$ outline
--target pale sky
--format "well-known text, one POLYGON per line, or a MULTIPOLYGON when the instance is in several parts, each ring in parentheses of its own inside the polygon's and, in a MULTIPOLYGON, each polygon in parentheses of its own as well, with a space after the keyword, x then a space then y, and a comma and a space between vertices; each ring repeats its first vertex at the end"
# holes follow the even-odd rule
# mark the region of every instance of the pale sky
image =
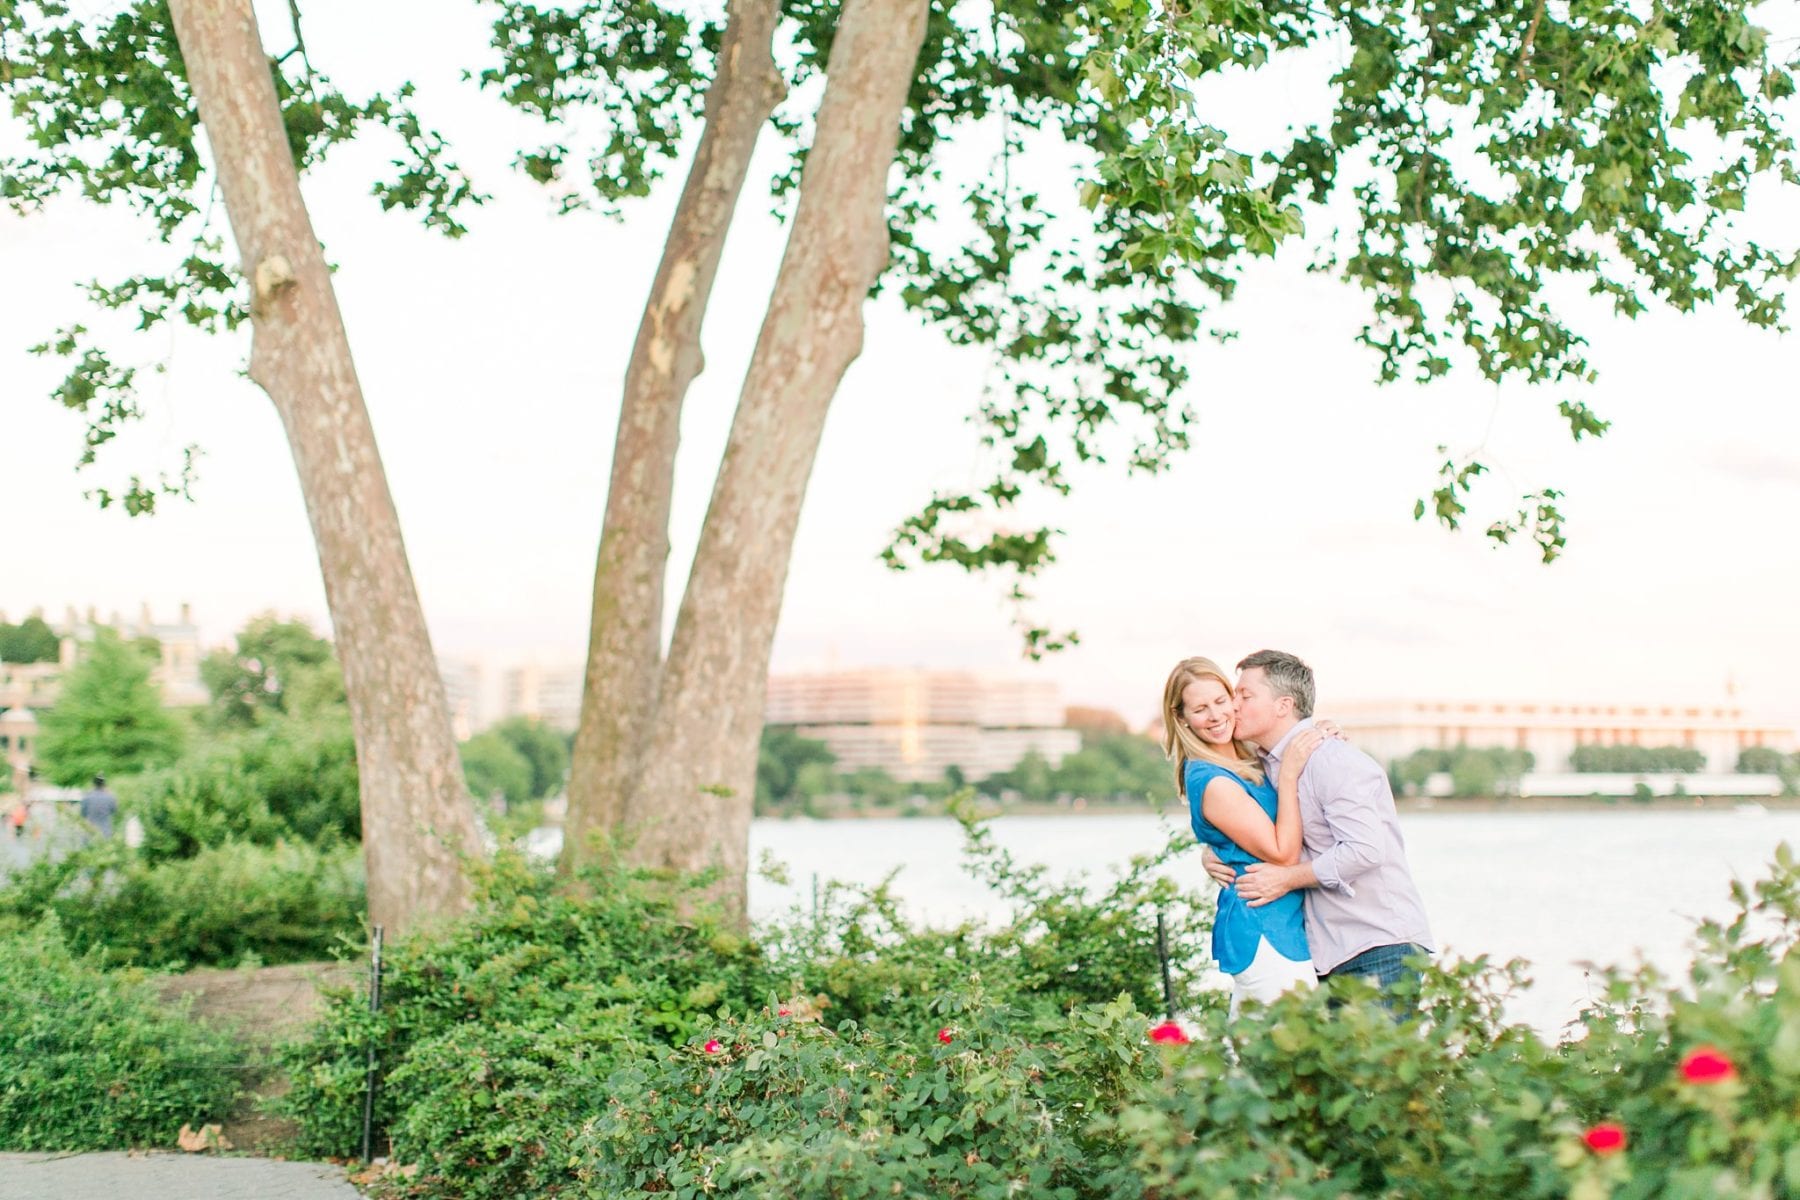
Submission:
MULTIPOLYGON (((1800 514, 1800 342, 1742 326, 1723 311, 1684 317, 1658 310, 1633 324, 1582 308, 1601 382, 1585 391, 1492 387, 1467 371, 1432 387, 1374 385, 1375 360, 1352 341, 1366 311, 1358 295, 1287 256, 1250 272, 1228 314, 1239 340, 1195 345, 1189 399, 1202 415, 1192 450, 1160 478, 1128 478, 1115 468, 1075 473, 1075 495, 1039 509, 1067 533, 1034 610, 1048 625, 1079 629, 1082 645, 1037 667, 1021 661, 1000 586, 934 567, 894 576, 876 558, 891 528, 939 487, 985 479, 971 415, 989 365, 885 302, 870 306, 868 339, 833 408, 801 524, 774 658, 776 671, 871 664, 969 668, 1058 679, 1067 698, 1148 719, 1170 664, 1198 652, 1229 662, 1262 645, 1297 651, 1318 669, 1322 698, 1425 697, 1719 700, 1730 678, 1751 710, 1800 721, 1800 556, 1793 527, 1800 514), (1434 485, 1438 445, 1483 450, 1499 478, 1478 493, 1476 516, 1546 483, 1564 490, 1570 547, 1558 564, 1412 521, 1412 503, 1434 485), (1616 422, 1602 441, 1573 445, 1554 405, 1568 395, 1616 422)), ((494 201, 470 216, 471 236, 448 244, 363 194, 388 145, 371 137, 306 185, 329 257, 435 645, 444 657, 575 662, 582 654, 620 381, 675 192, 671 185, 615 223, 594 215, 555 218, 549 196, 506 169, 531 127, 455 78, 482 57, 483 28, 469 13, 421 1, 307 6, 314 60, 351 91, 394 86, 395 46, 416 54, 421 105, 494 201)), ((222 642, 251 614, 270 609, 327 621, 322 587, 292 463, 270 402, 237 373, 249 342, 159 331, 136 344, 143 361, 169 364, 142 389, 150 419, 104 454, 90 481, 73 472, 82 425, 48 398, 61 372, 24 349, 76 319, 97 326, 73 285, 161 267, 169 253, 126 216, 67 203, 31 220, 0 214, 0 473, 7 534, 0 607, 14 621, 36 606, 169 611, 189 601, 209 640, 222 642), (83 500, 83 488, 174 465, 187 442, 204 447, 195 501, 137 521, 83 500)), ((670 611, 676 604, 783 237, 752 178, 704 334, 708 368, 690 394, 677 473, 670 611)), ((1306 118, 1315 99, 1291 71, 1229 101, 1262 121, 1306 118)), ((1793 198, 1761 219, 1800 224, 1793 198)), ((285 45, 284 28, 265 11, 267 41, 285 45)))

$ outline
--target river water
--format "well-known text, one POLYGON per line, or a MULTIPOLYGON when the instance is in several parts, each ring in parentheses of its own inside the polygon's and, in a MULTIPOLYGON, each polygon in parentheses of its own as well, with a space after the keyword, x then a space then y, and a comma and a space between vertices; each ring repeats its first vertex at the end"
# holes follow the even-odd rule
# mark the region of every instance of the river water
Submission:
MULTIPOLYGON (((1409 859, 1441 951, 1465 959, 1484 953, 1497 962, 1517 957, 1531 961, 1533 986, 1510 1000, 1508 1014, 1556 1037, 1590 994, 1583 962, 1629 964, 1641 956, 1666 971, 1680 973, 1687 963, 1695 920, 1730 914, 1729 882, 1762 878, 1780 841, 1800 848, 1800 812, 1415 812, 1401 817, 1409 859)), ((753 866, 765 852, 787 866, 793 883, 783 887, 753 874, 749 898, 753 917, 768 917, 809 900, 812 877, 871 883, 900 867, 893 889, 911 913, 930 922, 999 918, 1001 903, 961 871, 961 830, 952 820, 923 818, 822 821, 758 820, 750 834, 753 866)), ((997 818, 991 824, 996 842, 1025 863, 1042 863, 1060 876, 1081 871, 1101 881, 1136 853, 1155 851, 1177 826, 1152 814, 997 818)), ((1178 859, 1174 868, 1202 883, 1196 854, 1178 859)))

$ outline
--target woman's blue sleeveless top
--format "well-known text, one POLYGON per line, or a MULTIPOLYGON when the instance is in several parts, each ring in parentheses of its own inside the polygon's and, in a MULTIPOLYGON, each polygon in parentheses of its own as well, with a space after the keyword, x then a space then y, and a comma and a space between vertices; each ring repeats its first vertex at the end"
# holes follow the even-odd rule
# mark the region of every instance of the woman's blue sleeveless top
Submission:
MULTIPOLYGON (((1249 967, 1263 937, 1283 956, 1296 962, 1311 958, 1304 927, 1303 892, 1296 890, 1265 906, 1250 908, 1238 895, 1234 885, 1220 888, 1213 934, 1213 954, 1223 973, 1235 975, 1249 967)), ((1199 841, 1211 847, 1222 861, 1239 869, 1260 861, 1207 821, 1201 810, 1206 785, 1221 776, 1247 792, 1273 821, 1279 804, 1274 783, 1253 784, 1225 768, 1202 761, 1188 760, 1185 765, 1185 780, 1193 832, 1199 841)))

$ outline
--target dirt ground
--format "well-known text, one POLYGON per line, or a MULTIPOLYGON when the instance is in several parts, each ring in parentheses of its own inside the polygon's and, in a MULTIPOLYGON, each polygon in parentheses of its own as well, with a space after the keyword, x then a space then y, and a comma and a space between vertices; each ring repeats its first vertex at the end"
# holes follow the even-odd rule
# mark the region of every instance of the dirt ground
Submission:
POLYGON ((254 1152, 276 1148, 291 1135, 291 1123, 260 1113, 259 1102, 285 1092, 289 1082, 274 1068, 273 1051, 278 1044, 297 1035, 321 1010, 321 987, 353 985, 367 972, 354 963, 314 963, 239 969, 206 969, 160 978, 155 983, 165 998, 191 997, 194 1018, 237 1036, 245 1046, 245 1061, 251 1065, 242 1080, 245 1093, 223 1129, 234 1150, 254 1152))

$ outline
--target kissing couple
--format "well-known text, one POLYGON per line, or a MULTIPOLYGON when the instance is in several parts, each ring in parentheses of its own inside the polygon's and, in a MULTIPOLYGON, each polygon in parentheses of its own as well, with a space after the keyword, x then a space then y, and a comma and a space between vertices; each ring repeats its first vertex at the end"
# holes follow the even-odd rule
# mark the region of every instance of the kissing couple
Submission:
POLYGON ((1393 986, 1420 973, 1412 960, 1434 950, 1425 912, 1409 869, 1389 779, 1375 759, 1343 740, 1332 723, 1314 721, 1315 682, 1312 670, 1295 655, 1263 649, 1239 661, 1235 683, 1212 659, 1182 659, 1168 676, 1162 701, 1163 739, 1209 875, 1221 885, 1211 947, 1219 968, 1232 979, 1232 1015, 1249 999, 1266 1004, 1291 988, 1313 988, 1320 981, 1359 976, 1388 994, 1384 1002, 1399 1017, 1393 986))

